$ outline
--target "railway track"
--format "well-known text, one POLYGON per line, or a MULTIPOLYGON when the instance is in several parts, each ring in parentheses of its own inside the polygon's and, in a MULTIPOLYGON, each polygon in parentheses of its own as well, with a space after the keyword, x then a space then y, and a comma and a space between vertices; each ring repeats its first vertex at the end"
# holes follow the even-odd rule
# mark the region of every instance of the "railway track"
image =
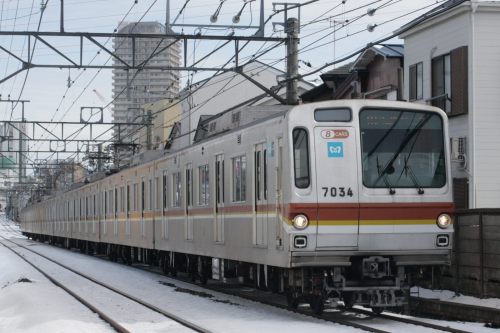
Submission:
MULTIPOLYGON (((208 285, 206 288, 212 290, 240 297, 264 304, 281 308, 308 316, 324 320, 338 323, 362 329, 367 331, 378 332, 388 332, 366 324, 361 324, 355 321, 367 322, 381 319, 387 322, 395 322, 417 326, 429 329, 438 332, 465 333, 471 333, 471 332, 440 325, 425 322, 420 320, 387 314, 375 314, 371 311, 355 308, 344 311, 340 310, 332 312, 325 311, 322 315, 314 315, 307 307, 303 309, 291 309, 286 306, 284 297, 280 300, 274 298, 255 296, 248 292, 232 289, 221 288, 208 285), (348 319, 349 313, 360 314, 365 317, 362 319, 348 319)), ((389 332, 398 332, 405 331, 400 326, 397 330, 389 332)), ((382 326, 387 326, 383 321, 376 324, 382 326)), ((188 280, 182 282, 190 283, 188 280)))
MULTIPOLYGON (((284 297, 268 297, 269 293, 261 292, 247 288, 229 288, 214 284, 202 286, 210 290, 238 297, 294 312, 319 319, 359 329, 370 332, 381 333, 395 332, 374 327, 366 322, 377 321, 377 326, 386 326, 392 322, 417 326, 427 329, 434 332, 469 333, 471 332, 445 326, 429 323, 416 319, 386 314, 377 315, 370 311, 356 308, 345 311, 326 312, 320 316, 313 314, 307 307, 294 310, 289 309, 286 305, 284 297), (356 318, 349 318, 349 313, 353 313, 359 317, 356 318), (360 319, 361 314, 364 318, 360 319)), ((54 261, 46 256, 36 251, 15 242, 9 241, 50 261, 54 261)), ((62 264, 56 263, 67 269, 83 276, 87 279, 94 281, 95 279, 62 264)), ((164 276, 162 273, 154 269, 141 266, 137 268, 164 276)), ((196 285, 188 279, 176 278, 176 280, 196 285)), ((105 287, 115 291, 115 288, 107 285, 105 287)), ((9 225, 6 225, 14 232, 19 233, 9 225)), ((134 296, 128 295, 132 299, 136 299, 134 296)), ((401 326, 395 331, 401 331, 401 326)))
POLYGON ((93 305, 83 297, 79 295, 63 283, 56 279, 49 273, 43 269, 14 249, 14 247, 18 247, 37 255, 47 261, 93 283, 94 284, 106 289, 127 299, 131 302, 146 308, 171 320, 193 331, 203 333, 209 333, 213 332, 194 323, 137 298, 127 293, 100 281, 83 273, 73 269, 50 258, 40 253, 0 235, 0 243, 26 262, 34 268, 54 284, 61 288, 88 308, 99 315, 99 317, 113 327, 117 332, 124 333, 130 333, 131 331, 127 329, 116 320, 107 315, 104 311, 93 305), (10 246, 6 243, 13 244, 10 246))

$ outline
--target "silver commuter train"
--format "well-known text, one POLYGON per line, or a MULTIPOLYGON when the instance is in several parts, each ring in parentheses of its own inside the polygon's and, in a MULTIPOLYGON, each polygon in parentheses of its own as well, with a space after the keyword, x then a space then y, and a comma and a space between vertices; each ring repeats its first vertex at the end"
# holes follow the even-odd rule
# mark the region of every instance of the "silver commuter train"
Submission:
POLYGON ((301 302, 308 302, 315 313, 321 313, 326 299, 343 300, 346 305, 360 304, 372 307, 376 311, 405 304, 409 282, 409 273, 423 267, 448 264, 452 242, 452 202, 447 117, 441 109, 417 104, 371 100, 341 100, 292 106, 273 106, 251 107, 222 113, 205 121, 194 145, 180 150, 166 152, 161 158, 120 172, 33 204, 23 210, 21 216, 23 233, 28 236, 94 252, 101 252, 128 262, 135 260, 158 264, 166 272, 187 271, 204 282, 209 278, 225 281, 238 281, 285 293, 290 306, 295 307, 301 302))

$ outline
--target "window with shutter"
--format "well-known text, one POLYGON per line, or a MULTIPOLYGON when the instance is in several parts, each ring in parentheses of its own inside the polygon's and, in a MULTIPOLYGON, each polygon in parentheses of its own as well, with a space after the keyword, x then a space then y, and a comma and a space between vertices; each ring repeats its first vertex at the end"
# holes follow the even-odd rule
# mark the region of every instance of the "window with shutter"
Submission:
POLYGON ((432 105, 440 108, 450 115, 451 112, 451 100, 452 96, 451 85, 451 69, 450 54, 445 54, 432 59, 432 96, 430 100, 432 105))
POLYGON ((455 207, 458 209, 465 209, 469 208, 468 203, 469 199, 468 192, 469 191, 468 180, 467 178, 453 178, 453 195, 455 207))
POLYGON ((418 63, 413 65, 409 67, 409 83, 410 95, 409 97, 410 101, 421 100, 423 97, 423 62, 418 63))
POLYGON ((454 116, 468 113, 468 64, 467 45, 453 50, 448 54, 439 56, 432 59, 432 96, 429 100, 433 106, 436 106, 442 109, 449 115, 454 116))
POLYGON ((451 58, 451 73, 452 83, 451 87, 452 93, 452 106, 451 115, 459 115, 468 113, 468 50, 467 45, 459 48, 452 50, 450 54, 451 58))

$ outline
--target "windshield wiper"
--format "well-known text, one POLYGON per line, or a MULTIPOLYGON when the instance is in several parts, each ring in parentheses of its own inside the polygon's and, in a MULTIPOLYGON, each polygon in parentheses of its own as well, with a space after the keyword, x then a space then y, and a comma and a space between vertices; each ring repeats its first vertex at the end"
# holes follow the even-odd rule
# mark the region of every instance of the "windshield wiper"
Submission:
POLYGON ((392 195, 393 195, 397 192, 395 190, 389 181, 387 176, 388 172, 388 170, 393 170, 393 168, 391 168, 385 167, 383 171, 382 170, 383 175, 381 175, 380 166, 378 157, 378 155, 376 159, 377 165, 377 172, 379 176, 379 177, 375 183, 376 184, 380 178, 381 176, 386 186, 389 190, 389 194, 392 195))
POLYGON ((408 158, 404 158, 404 170, 407 177, 409 174, 409 177, 412 181, 414 184, 417 189, 418 187, 418 194, 420 195, 424 194, 424 190, 420 184, 416 176, 411 167, 408 163, 409 157, 408 155, 408 158))
POLYGON ((382 177, 388 173, 388 170, 394 170, 393 164, 399 155, 408 144, 415 135, 420 132, 421 128, 431 119, 432 114, 428 114, 408 133, 392 157, 388 162, 384 168, 375 182, 375 184, 379 182, 382 177))

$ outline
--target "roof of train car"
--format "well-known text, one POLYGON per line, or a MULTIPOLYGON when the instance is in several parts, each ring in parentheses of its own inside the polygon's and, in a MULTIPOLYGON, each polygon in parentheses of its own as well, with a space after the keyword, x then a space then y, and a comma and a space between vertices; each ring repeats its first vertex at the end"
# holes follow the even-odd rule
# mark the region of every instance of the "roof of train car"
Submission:
MULTIPOLYGON (((189 146, 180 148, 175 150, 165 150, 161 152, 157 158, 142 164, 134 165, 102 178, 98 178, 89 182, 65 191, 56 193, 45 198, 45 200, 54 198, 63 193, 67 193, 80 188, 93 185, 96 182, 111 177, 116 176, 133 168, 142 167, 148 164, 165 158, 196 146, 204 144, 221 136, 235 132, 264 122, 277 117, 283 116, 297 105, 259 105, 261 106, 242 107, 230 111, 236 112, 246 110, 268 112, 268 116, 258 118, 243 125, 223 131, 199 141, 189 146)), ((438 110, 437 108, 426 105, 401 101, 371 100, 338 100, 326 101, 315 103, 301 104, 311 106, 312 104, 321 105, 334 103, 336 107, 343 106, 353 106, 362 107, 366 105, 377 107, 381 107, 385 105, 390 104, 394 107, 410 108, 417 109, 433 109, 438 110)), ((213 116, 206 120, 212 120, 231 114, 231 112, 225 111, 213 116)))

